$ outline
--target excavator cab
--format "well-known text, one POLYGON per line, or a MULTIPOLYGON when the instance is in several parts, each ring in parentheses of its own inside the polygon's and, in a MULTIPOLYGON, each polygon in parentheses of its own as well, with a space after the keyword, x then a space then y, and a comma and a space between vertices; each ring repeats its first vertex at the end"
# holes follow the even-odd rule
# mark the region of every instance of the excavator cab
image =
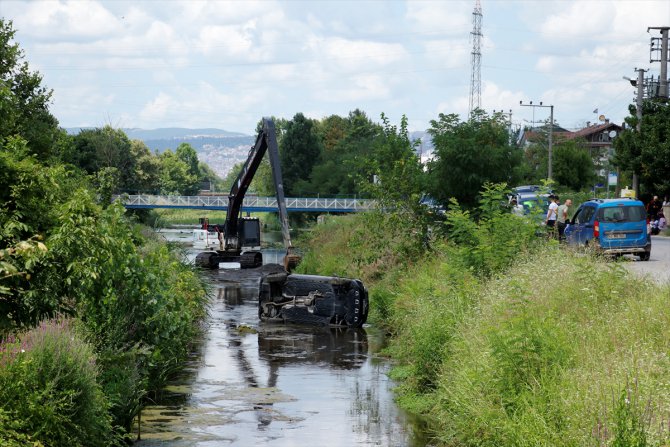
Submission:
POLYGON ((239 236, 241 240, 242 251, 260 251, 261 247, 261 237, 260 222, 258 218, 246 217, 240 219, 239 228, 239 236))

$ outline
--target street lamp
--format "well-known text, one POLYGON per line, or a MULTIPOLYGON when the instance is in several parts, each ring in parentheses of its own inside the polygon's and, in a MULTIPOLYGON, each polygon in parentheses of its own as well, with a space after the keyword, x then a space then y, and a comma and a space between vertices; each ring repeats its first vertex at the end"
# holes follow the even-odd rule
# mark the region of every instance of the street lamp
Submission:
POLYGON ((538 107, 550 108, 550 127, 548 137, 548 180, 552 180, 552 163, 553 141, 553 136, 554 118, 553 120, 554 112, 554 105, 543 105, 543 102, 540 102, 539 105, 535 104, 531 101, 527 104, 523 104, 523 101, 519 101, 520 106, 533 107, 533 108, 538 107))

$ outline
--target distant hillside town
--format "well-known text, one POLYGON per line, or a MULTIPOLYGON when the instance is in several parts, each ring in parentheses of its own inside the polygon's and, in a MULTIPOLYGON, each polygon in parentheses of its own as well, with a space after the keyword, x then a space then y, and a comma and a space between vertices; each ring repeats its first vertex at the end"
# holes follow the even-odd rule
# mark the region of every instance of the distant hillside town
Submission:
MULTIPOLYGON (((163 128, 147 130, 136 128, 126 128, 122 129, 131 140, 142 140, 152 152, 162 152, 168 149, 174 150, 182 143, 188 143, 197 151, 199 160, 208 164, 222 179, 227 175, 235 164, 245 161, 250 147, 254 144, 254 136, 212 128, 195 129, 181 128, 163 128)), ((84 128, 67 128, 66 131, 71 134, 76 134, 84 128)))

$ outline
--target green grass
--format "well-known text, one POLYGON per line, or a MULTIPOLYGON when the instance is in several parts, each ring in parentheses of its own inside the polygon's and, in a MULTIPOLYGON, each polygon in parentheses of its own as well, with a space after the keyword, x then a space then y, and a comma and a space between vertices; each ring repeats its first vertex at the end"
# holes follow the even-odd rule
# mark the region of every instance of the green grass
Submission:
POLYGON ((395 378, 402 379, 399 389, 400 402, 411 410, 430 414, 437 440, 444 445, 518 445, 537 446, 664 445, 669 440, 667 415, 670 411, 670 360, 667 356, 670 337, 669 289, 638 279, 617 264, 563 251, 554 247, 521 260, 504 275, 475 284, 463 274, 450 275, 449 260, 445 259, 417 267, 396 283, 398 297, 392 315, 396 335, 391 342, 390 353, 403 364, 395 378))
POLYGON ((437 243, 419 259, 407 259, 398 255, 398 233, 383 233, 383 221, 371 228, 362 216, 334 219, 312 232, 311 250, 301 267, 304 272, 361 277, 370 290, 373 323, 386 327, 390 335, 388 353, 394 360, 393 374, 399 405, 430 420, 435 445, 480 446, 664 446, 670 441, 670 355, 670 288, 645 281, 628 272, 621 264, 574 252, 540 240, 524 249, 511 250, 520 241, 496 237, 497 230, 510 234, 509 222, 479 225, 470 246, 437 243), (379 233, 389 234, 384 244, 379 233))
POLYGON ((209 222, 214 224, 223 223, 226 217, 226 212, 222 211, 203 210, 183 209, 156 209, 152 211, 156 214, 156 226, 163 227, 167 227, 171 225, 199 225, 199 219, 205 217, 209 218, 209 222))
MULTIPOLYGON (((156 209, 151 211, 154 216, 151 220, 154 222, 153 226, 158 227, 168 227, 172 225, 199 225, 200 218, 208 218, 211 224, 224 224, 226 217, 226 211, 203 210, 187 209, 156 209)), ((266 224, 268 228, 275 229, 280 229, 275 213, 253 213, 253 216, 259 217, 261 221, 266 224)))

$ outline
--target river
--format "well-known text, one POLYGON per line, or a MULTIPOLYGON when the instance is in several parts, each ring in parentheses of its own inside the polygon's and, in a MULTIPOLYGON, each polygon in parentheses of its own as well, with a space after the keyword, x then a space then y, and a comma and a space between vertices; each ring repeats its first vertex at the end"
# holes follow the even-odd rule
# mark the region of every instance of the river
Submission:
MULTIPOLYGON (((159 401, 146 407, 141 414, 139 447, 160 446, 194 446, 203 447, 227 445, 252 446, 262 445, 277 446, 321 445, 326 446, 425 446, 426 442, 418 435, 419 431, 410 418, 397 408, 393 400, 392 383, 387 376, 389 365, 384 359, 376 355, 383 345, 383 335, 372 326, 357 330, 309 327, 263 323, 258 320, 257 298, 259 275, 251 270, 219 270, 205 274, 212 287, 210 308, 203 336, 181 374, 166 387, 159 401)), ((281 262, 281 249, 267 249, 264 258, 269 262, 281 262)), ((189 239, 176 233, 167 236, 171 240, 189 239)))

